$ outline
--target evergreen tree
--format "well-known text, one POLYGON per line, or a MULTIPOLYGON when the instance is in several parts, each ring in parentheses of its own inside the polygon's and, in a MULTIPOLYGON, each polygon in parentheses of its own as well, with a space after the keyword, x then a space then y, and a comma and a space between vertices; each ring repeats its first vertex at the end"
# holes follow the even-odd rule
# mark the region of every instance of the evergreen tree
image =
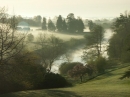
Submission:
POLYGON ((56 25, 58 31, 62 31, 63 21, 62 20, 62 16, 60 14, 57 20, 56 25))
POLYGON ((46 19, 47 18, 43 17, 42 28, 42 30, 47 30, 46 23, 46 19))
POLYGON ((55 29, 56 29, 54 24, 50 18, 48 21, 48 31, 55 31, 55 29))
POLYGON ((75 18, 73 13, 70 13, 67 17, 67 24, 68 30, 71 34, 72 33, 76 32, 77 28, 76 24, 77 25, 76 21, 77 22, 75 18))
POLYGON ((66 32, 67 30, 67 25, 65 19, 63 21, 62 28, 63 32, 66 32))
POLYGON ((76 25, 77 23, 77 32, 83 32, 84 28, 84 24, 81 18, 78 18, 77 21, 76 25))

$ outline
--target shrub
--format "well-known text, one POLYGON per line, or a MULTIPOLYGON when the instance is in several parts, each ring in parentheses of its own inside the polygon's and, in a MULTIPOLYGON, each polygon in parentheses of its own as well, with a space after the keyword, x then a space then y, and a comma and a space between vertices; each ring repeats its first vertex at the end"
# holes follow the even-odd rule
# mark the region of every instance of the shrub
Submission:
POLYGON ((43 88, 59 88, 64 87, 72 85, 71 84, 67 82, 65 78, 58 74, 52 73, 47 73, 43 82, 43 88))
POLYGON ((119 77, 121 78, 119 79, 130 78, 130 69, 127 71, 126 71, 122 77, 119 77))
POLYGON ((30 43, 31 42, 34 40, 34 37, 31 33, 27 35, 27 39, 30 43))
POLYGON ((100 57, 95 60, 95 63, 98 73, 104 73, 106 68, 107 63, 106 59, 100 56, 100 57))
POLYGON ((79 62, 75 62, 69 63, 70 62, 65 62, 63 63, 62 63, 59 69, 60 74, 65 75, 67 74, 69 70, 70 70, 75 66, 78 64, 79 64, 79 62))

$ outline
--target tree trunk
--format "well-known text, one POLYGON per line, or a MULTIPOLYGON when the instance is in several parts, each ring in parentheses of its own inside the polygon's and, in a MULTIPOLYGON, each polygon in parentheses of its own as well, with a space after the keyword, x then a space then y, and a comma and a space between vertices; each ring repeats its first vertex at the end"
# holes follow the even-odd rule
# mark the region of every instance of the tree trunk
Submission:
POLYGON ((80 76, 80 79, 82 83, 82 76, 80 76))

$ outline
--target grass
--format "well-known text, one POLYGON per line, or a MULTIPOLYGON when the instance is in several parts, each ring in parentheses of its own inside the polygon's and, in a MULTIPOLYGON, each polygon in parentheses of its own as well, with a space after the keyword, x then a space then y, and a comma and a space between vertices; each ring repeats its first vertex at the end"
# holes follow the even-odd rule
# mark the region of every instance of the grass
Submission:
POLYGON ((84 38, 84 35, 86 35, 81 33, 81 34, 74 33, 76 34, 72 33, 68 34, 70 33, 65 33, 55 32, 49 32, 45 31, 47 32, 41 31, 31 31, 28 33, 32 33, 35 37, 35 38, 39 35, 37 34, 44 33, 48 34, 52 35, 52 34, 59 38, 65 40, 63 41, 67 41, 71 39, 71 38, 80 39, 84 38))
POLYGON ((128 79, 120 80, 119 78, 124 72, 125 71, 129 69, 127 68, 130 68, 130 66, 128 67, 127 67, 116 70, 105 74, 97 77, 94 79, 85 83, 75 85, 74 87, 65 88, 53 89, 34 90, 28 91, 24 91, 13 93, 6 94, 4 95, 0 95, 0 97, 130 97, 130 79, 128 79))

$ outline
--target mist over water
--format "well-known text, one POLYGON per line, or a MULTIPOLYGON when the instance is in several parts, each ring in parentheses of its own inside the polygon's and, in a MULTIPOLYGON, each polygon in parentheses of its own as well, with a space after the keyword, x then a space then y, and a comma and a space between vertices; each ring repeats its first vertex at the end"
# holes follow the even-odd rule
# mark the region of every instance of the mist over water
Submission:
MULTIPOLYGON (((78 49, 74 50, 71 51, 67 53, 69 53, 69 57, 71 62, 80 62, 84 64, 86 64, 82 59, 81 57, 83 54, 84 49, 82 49, 86 46, 84 45, 80 46, 76 48, 78 49)), ((113 35, 113 31, 112 33, 111 29, 106 29, 104 36, 104 39, 102 47, 103 46, 106 45, 104 46, 108 45, 108 42, 112 35, 113 35)), ((52 66, 52 71, 58 73, 58 69, 61 64, 62 63, 67 61, 63 60, 57 60, 56 62, 55 60, 53 67, 52 66)), ((105 52, 104 51, 103 56, 108 57, 107 52, 105 52)), ((103 51, 107 49, 105 47, 104 49, 102 48, 103 51)))
MULTIPOLYGON (((79 38, 79 39, 83 38, 83 35, 72 35, 61 33, 53 32, 38 30, 42 28, 38 27, 30 27, 31 31, 28 32, 28 35, 30 32, 33 36, 34 34, 35 39, 34 40, 35 42, 39 34, 48 34, 53 35, 62 39, 65 41, 67 41, 71 39, 72 38, 77 38, 75 39, 79 38)), ((73 50, 69 50, 66 55, 67 55, 67 58, 68 56, 70 62, 80 62, 84 64, 86 64, 82 59, 81 57, 83 54, 84 49, 85 45, 82 45, 77 47, 73 50)), ((52 68, 52 72, 58 73, 58 69, 61 64, 61 63, 66 62, 67 62, 69 61, 65 59, 64 56, 60 56, 62 57, 60 59, 55 61, 53 64, 52 68)), ((111 30, 112 29, 106 29, 104 34, 104 38, 103 45, 101 46, 108 45, 108 42, 111 37, 113 33, 111 30)), ((105 52, 104 51, 103 56, 107 57, 107 53, 105 52)), ((87 32, 90 30, 87 28, 84 30, 87 32)), ((104 50, 107 48, 102 48, 102 50, 104 50)))

